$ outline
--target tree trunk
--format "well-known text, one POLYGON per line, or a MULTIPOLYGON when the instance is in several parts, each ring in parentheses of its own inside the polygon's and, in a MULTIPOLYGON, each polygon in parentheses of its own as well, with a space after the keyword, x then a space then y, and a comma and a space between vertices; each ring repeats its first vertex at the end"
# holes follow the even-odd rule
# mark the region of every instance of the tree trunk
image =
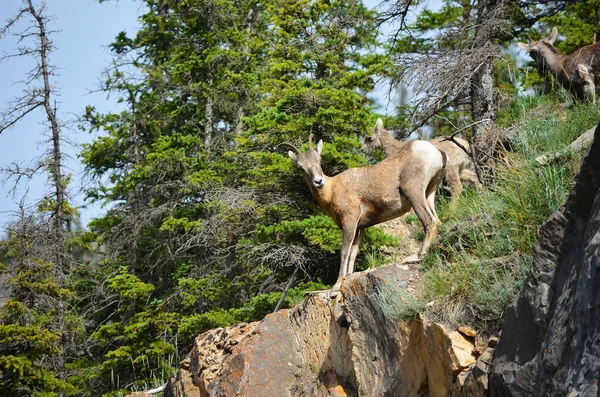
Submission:
POLYGON ((210 152, 212 144, 213 135, 214 103, 214 99, 212 90, 212 86, 213 82, 212 74, 209 70, 207 80, 208 94, 206 99, 205 110, 204 136, 204 140, 205 146, 207 151, 210 152))
MULTIPOLYGON (((235 137, 240 136, 243 132, 243 117, 244 117, 248 99, 248 92, 246 87, 244 90, 239 96, 239 101, 236 113, 236 123, 234 131, 235 137)), ((250 45, 249 47, 251 33, 257 20, 257 12, 252 8, 250 8, 247 13, 245 19, 245 27, 246 39, 243 49, 245 53, 250 53, 250 45)), ((250 61, 250 56, 246 56, 243 60, 244 65, 250 61)))
POLYGON ((490 56, 485 57, 484 62, 474 73, 471 83, 472 119, 475 124, 473 128, 473 138, 474 146, 473 154, 482 182, 488 184, 493 180, 492 165, 499 137, 499 130, 496 126, 498 105, 495 90, 493 64, 494 57, 493 52, 496 46, 496 30, 489 25, 495 23, 490 21, 491 16, 496 14, 498 7, 502 7, 502 0, 480 0, 477 5, 477 29, 473 45, 479 48, 490 48, 490 56))
POLYGON ((234 132, 236 137, 239 136, 243 133, 243 118, 245 113, 246 101, 246 97, 245 93, 241 95, 240 102, 237 109, 236 116, 236 124, 234 132))
MULTIPOLYGON (((39 49, 40 61, 40 70, 43 80, 43 104, 47 119, 50 125, 52 142, 50 172, 55 194, 54 225, 54 248, 55 256, 54 270, 57 286, 64 287, 64 275, 66 270, 66 251, 64 227, 65 223, 65 182, 62 173, 62 160, 60 134, 60 127, 56 117, 55 109, 52 108, 51 99, 52 87, 49 80, 50 72, 47 56, 49 49, 49 44, 44 17, 34 8, 32 1, 28 0, 29 11, 36 21, 39 31, 40 45, 39 49)), ((58 299, 57 306, 57 330, 62 334, 61 343, 63 352, 55 358, 57 377, 62 380, 66 380, 64 346, 67 342, 66 335, 67 331, 65 323, 66 305, 63 299, 58 299)), ((64 396, 64 392, 60 391, 58 397, 64 396)))

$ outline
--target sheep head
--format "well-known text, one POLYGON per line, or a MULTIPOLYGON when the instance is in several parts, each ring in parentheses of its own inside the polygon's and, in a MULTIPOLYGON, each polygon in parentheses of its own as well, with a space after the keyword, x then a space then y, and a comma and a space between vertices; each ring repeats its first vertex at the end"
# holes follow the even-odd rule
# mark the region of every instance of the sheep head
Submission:
POLYGON ((538 41, 534 41, 530 39, 530 43, 526 44, 521 42, 517 45, 522 49, 529 52, 529 54, 535 61, 538 74, 543 77, 545 76, 548 70, 548 59, 545 58, 543 52, 544 48, 548 49, 552 53, 559 56, 559 52, 553 44, 558 36, 558 30, 554 26, 549 37, 543 37, 538 41))
POLYGON ((289 148, 288 155, 297 165, 302 171, 305 178, 308 183, 318 189, 321 189, 325 187, 325 180, 321 165, 321 154, 323 146, 323 141, 319 140, 316 150, 313 147, 313 134, 309 135, 308 150, 305 154, 291 144, 283 144, 289 148))
POLYGON ((384 132, 383 122, 381 118, 378 118, 374 129, 370 135, 365 134, 364 142, 362 146, 363 151, 370 153, 377 149, 383 149, 383 145, 381 140, 381 136, 384 132))

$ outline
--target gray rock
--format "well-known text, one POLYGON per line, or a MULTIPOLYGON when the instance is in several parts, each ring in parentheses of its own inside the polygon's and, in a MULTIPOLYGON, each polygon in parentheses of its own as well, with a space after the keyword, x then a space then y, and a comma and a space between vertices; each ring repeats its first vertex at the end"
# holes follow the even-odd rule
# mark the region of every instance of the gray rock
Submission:
POLYGON ((490 396, 598 396, 597 382, 600 372, 600 154, 600 125, 596 128, 594 141, 583 161, 576 183, 564 207, 554 213, 541 229, 530 272, 523 288, 513 303, 506 311, 501 336, 495 351, 495 358, 490 377, 490 396))

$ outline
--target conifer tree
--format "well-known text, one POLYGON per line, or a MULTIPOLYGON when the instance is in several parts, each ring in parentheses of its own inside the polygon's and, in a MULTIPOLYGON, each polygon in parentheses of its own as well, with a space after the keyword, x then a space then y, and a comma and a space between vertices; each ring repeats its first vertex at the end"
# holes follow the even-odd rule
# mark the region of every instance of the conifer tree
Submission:
POLYGON ((100 282, 89 298, 91 319, 96 325, 92 334, 93 354, 101 357, 100 378, 107 380, 117 374, 121 385, 136 381, 136 374, 164 371, 173 361, 176 328, 174 320, 182 309, 179 299, 182 283, 223 284, 216 294, 198 294, 193 304, 184 306, 187 314, 237 305, 249 297, 248 288, 235 278, 246 274, 231 260, 236 240, 251 226, 252 220, 243 217, 253 211, 243 191, 230 194, 236 178, 222 152, 235 147, 234 139, 242 128, 244 114, 253 110, 265 55, 263 41, 268 32, 264 9, 256 1, 147 1, 148 11, 141 19, 142 27, 133 39, 121 33, 111 46, 116 59, 104 75, 103 90, 123 98, 126 108, 118 114, 100 114, 90 106, 82 119, 82 128, 102 131, 106 134, 83 148, 82 158, 90 175, 97 181, 97 187, 88 191, 89 197, 111 206, 107 214, 90 225, 97 241, 108 254, 95 276, 100 282), (112 313, 117 313, 108 325, 102 321, 112 313), (91 308, 96 302, 105 302, 99 311, 91 308))
MULTIPOLYGON (((351 167, 366 165, 366 160, 360 152, 360 137, 374 125, 374 116, 367 95, 386 71, 390 63, 387 57, 377 53, 378 39, 374 12, 367 9, 359 0, 323 1, 287 1, 282 8, 280 2, 266 2, 275 39, 270 45, 266 76, 262 87, 263 97, 260 103, 261 111, 248 118, 246 131, 238 140, 240 148, 237 154, 243 180, 247 186, 272 192, 288 197, 293 205, 270 206, 263 211, 270 216, 260 222, 249 248, 262 254, 266 248, 282 253, 278 260, 272 260, 271 266, 284 266, 283 274, 291 274, 298 264, 290 259, 299 245, 311 247, 306 252, 311 274, 333 279, 339 262, 335 255, 341 245, 341 233, 333 222, 316 205, 305 183, 289 159, 285 150, 277 150, 278 145, 285 142, 305 147, 310 133, 327 142, 324 151, 324 170, 333 175, 351 167), (281 244, 272 244, 275 239, 281 244)), ((368 247, 377 240, 380 244, 385 239, 373 230, 368 232, 364 245, 368 247)))
POLYGON ((62 396, 74 391, 73 386, 67 383, 68 377, 67 361, 76 349, 73 338, 81 331, 81 325, 68 306, 71 295, 68 278, 71 273, 72 259, 69 253, 69 226, 74 222, 75 212, 68 202, 66 190, 70 178, 63 171, 62 125, 57 116, 56 97, 59 93, 52 80, 56 69, 48 59, 54 47, 51 37, 50 19, 44 4, 37 5, 31 0, 25 0, 14 17, 9 19, 0 30, 0 37, 11 33, 18 38, 20 44, 15 53, 3 56, 0 61, 8 61, 14 57, 33 57, 37 65, 24 77, 23 95, 15 98, 0 115, 0 133, 6 133, 31 113, 42 110, 46 128, 46 150, 41 159, 29 167, 24 168, 17 164, 3 170, 9 179, 14 178, 16 184, 41 172, 46 174, 50 190, 38 201, 33 210, 27 208, 23 200, 15 221, 7 226, 8 240, 2 243, 7 254, 4 270, 9 276, 7 280, 11 290, 11 298, 0 311, 0 369, 3 374, 0 384, 4 390, 29 395, 45 394, 62 396), (26 26, 19 31, 21 22, 26 26))

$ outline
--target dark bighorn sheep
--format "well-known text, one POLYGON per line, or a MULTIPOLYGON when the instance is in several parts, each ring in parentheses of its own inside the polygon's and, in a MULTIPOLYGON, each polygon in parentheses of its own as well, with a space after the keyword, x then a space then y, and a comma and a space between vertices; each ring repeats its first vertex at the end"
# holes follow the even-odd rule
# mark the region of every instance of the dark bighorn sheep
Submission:
MULTIPOLYGON (((429 141, 434 147, 448 155, 448 161, 446 173, 446 177, 451 193, 450 205, 454 208, 463 188, 463 182, 471 184, 477 189, 481 189, 482 185, 474 169, 474 164, 469 154, 462 149, 455 143, 444 138, 436 138, 429 141)), ((401 150, 408 142, 397 141, 388 130, 384 129, 382 120, 379 118, 371 135, 365 135, 364 143, 362 147, 362 150, 369 153, 378 148, 387 157, 401 150)), ((469 143, 465 140, 458 138, 454 138, 459 144, 465 148, 469 148, 469 143)))
POLYGON ((558 35, 558 30, 554 26, 548 38, 543 38, 536 42, 532 41, 528 44, 519 42, 518 45, 521 49, 528 51, 530 55, 535 61, 539 75, 544 77, 548 70, 556 78, 563 88, 567 90, 578 99, 595 101, 596 94, 600 94, 600 42, 595 43, 581 48, 569 55, 562 55, 560 52, 553 44, 558 35))
POLYGON ((331 178, 324 174, 321 167, 322 139, 314 150, 311 133, 308 144, 308 152, 303 153, 292 145, 282 144, 289 148, 288 155, 300 168, 313 195, 319 204, 342 230, 343 236, 339 276, 332 290, 338 290, 344 277, 353 273, 355 260, 366 228, 403 215, 412 207, 423 224, 425 236, 421 249, 417 257, 424 255, 437 233, 439 222, 434 205, 435 193, 444 176, 446 156, 432 145, 424 141, 410 142, 399 152, 375 165, 349 169, 331 178))

